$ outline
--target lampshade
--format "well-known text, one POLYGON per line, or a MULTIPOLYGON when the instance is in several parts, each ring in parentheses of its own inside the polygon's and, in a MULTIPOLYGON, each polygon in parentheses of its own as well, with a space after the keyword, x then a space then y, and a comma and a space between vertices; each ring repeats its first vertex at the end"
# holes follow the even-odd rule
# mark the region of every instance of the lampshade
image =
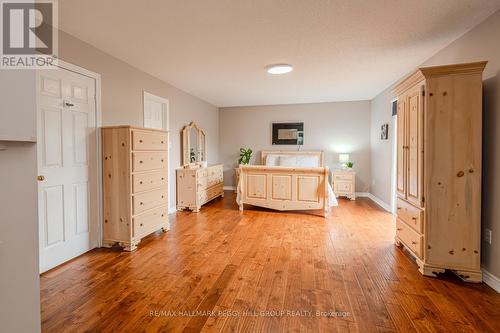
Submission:
POLYGON ((349 154, 339 154, 339 162, 341 163, 345 163, 349 162, 349 154))

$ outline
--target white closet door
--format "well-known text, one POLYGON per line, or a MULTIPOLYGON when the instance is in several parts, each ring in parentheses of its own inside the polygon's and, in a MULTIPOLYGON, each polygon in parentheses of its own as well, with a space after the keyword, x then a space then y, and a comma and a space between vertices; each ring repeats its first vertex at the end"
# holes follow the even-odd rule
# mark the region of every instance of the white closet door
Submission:
POLYGON ((168 130, 168 100, 151 94, 144 91, 144 127, 147 128, 168 130))
POLYGON ((37 114, 39 211, 40 271, 46 271, 91 249, 91 229, 97 222, 97 198, 89 196, 95 185, 94 173, 88 170, 96 170, 90 166, 97 158, 95 148, 96 136, 95 87, 94 79, 64 69, 40 70, 37 77, 37 114))

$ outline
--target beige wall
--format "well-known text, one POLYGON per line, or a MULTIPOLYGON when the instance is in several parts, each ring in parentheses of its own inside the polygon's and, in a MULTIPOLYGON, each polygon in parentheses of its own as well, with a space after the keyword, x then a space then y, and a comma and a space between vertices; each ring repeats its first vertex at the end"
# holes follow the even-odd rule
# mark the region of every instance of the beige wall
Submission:
MULTIPOLYGON (((40 291, 39 286, 37 188, 36 177, 37 167, 36 152, 36 143, 0 142, 0 332, 40 332, 40 291)), ((35 133, 35 75, 33 71, 22 70, 0 70, 0 117, 4 126, 0 126, 0 136, 6 135, 19 134, 31 136, 35 133), (24 119, 23 125, 18 127, 20 118, 13 115, 23 115, 24 119), (8 127, 19 128, 18 132, 12 131, 8 127)))
POLYGON ((224 184, 234 186, 234 174, 233 169, 237 164, 240 147, 251 147, 254 151, 252 163, 260 163, 260 150, 296 150, 296 146, 272 146, 271 141, 271 123, 277 121, 303 121, 305 133, 303 150, 323 150, 325 154, 325 163, 331 168, 338 167, 338 153, 346 152, 350 153, 351 159, 355 164, 354 168, 357 172, 356 191, 361 192, 368 192, 370 179, 370 103, 366 101, 350 102, 322 103, 266 106, 240 107, 220 108, 220 160, 224 165, 224 184))
POLYGON ((189 122, 194 121, 205 130, 208 142, 207 149, 207 155, 209 163, 216 163, 219 159, 219 131, 218 108, 200 99, 182 91, 169 84, 164 82, 133 67, 124 62, 105 53, 94 47, 63 32, 59 34, 59 52, 60 58, 68 62, 101 74, 102 84, 102 113, 103 125, 114 125, 129 124, 139 126, 143 126, 143 90, 170 100, 170 136, 171 140, 170 163, 170 207, 175 207, 175 168, 180 167, 180 129, 189 122))
MULTIPOLYGON (((483 167, 483 214, 482 225, 483 229, 487 227, 493 230, 493 245, 483 243, 482 248, 483 252, 482 261, 486 269, 496 276, 500 278, 500 207, 498 203, 500 199, 500 179, 498 175, 500 168, 500 136, 495 133, 500 132, 500 109, 498 105, 499 92, 497 74, 500 70, 500 11, 494 14, 482 23, 423 63, 423 66, 427 66, 487 60, 489 61, 484 73, 484 96, 483 167)), ((390 204, 391 188, 391 160, 386 158, 379 158, 379 156, 387 156, 392 153, 392 136, 387 143, 380 143, 373 134, 371 143, 372 151, 372 182, 371 193, 390 204)), ((371 102, 371 125, 372 131, 379 128, 381 121, 387 121, 390 117, 390 101, 393 97, 389 88, 376 97, 371 102)))

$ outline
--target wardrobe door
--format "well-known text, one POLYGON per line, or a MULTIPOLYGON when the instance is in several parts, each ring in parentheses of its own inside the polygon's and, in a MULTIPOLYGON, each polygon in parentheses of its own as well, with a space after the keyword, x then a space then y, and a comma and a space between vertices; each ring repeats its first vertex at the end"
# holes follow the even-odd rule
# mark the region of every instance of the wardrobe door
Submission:
POLYGON ((406 134, 407 130, 406 113, 406 97, 407 96, 403 95, 398 98, 397 125, 397 192, 399 197, 406 198, 406 187, 407 183, 406 178, 406 173, 407 169, 406 164, 406 134))
POLYGON ((423 113, 423 85, 419 84, 410 90, 407 99, 407 124, 408 128, 407 149, 407 200, 419 207, 422 207, 423 185, 423 113))

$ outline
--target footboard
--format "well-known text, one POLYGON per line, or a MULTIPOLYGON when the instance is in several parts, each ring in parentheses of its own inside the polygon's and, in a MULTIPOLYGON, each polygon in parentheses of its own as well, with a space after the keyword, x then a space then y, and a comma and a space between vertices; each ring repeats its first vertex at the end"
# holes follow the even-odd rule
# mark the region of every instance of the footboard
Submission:
POLYGON ((279 210, 317 210, 321 209, 326 214, 328 207, 328 167, 316 167, 312 168, 269 166, 240 166, 240 173, 238 187, 238 202, 240 210, 243 210, 243 205, 247 204, 279 210))

